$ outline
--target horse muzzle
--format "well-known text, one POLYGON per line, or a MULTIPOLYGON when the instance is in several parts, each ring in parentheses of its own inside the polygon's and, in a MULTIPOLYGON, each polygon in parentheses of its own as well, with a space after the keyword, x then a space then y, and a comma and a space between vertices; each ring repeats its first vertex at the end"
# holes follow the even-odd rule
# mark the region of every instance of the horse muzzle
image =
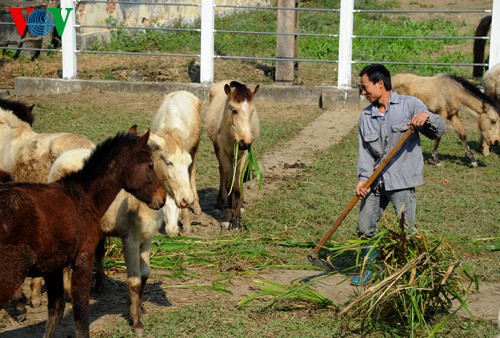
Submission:
POLYGON ((247 143, 243 140, 242 140, 238 142, 238 148, 240 151, 244 151, 250 149, 251 145, 251 143, 247 143))

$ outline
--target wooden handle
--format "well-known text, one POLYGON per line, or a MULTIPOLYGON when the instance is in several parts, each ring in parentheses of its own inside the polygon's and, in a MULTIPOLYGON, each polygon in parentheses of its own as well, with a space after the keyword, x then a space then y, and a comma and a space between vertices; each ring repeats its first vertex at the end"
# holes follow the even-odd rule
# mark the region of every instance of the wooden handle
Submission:
MULTIPOLYGON (((371 186, 394 156, 400 149, 413 132, 413 129, 409 128, 389 153, 375 170, 365 183, 364 182, 363 188, 367 188, 371 186)), ((343 211, 334 224, 327 232, 316 246, 312 251, 311 256, 317 259, 318 253, 325 244, 330 238, 353 208, 355 206, 359 199, 356 194, 351 200, 347 206, 343 211)))

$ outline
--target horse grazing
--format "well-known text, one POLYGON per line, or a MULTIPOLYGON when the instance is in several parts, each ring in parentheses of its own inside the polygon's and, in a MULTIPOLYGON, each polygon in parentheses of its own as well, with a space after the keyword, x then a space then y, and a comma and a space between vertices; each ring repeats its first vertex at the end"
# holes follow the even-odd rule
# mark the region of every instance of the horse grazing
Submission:
POLYGON ((29 120, 23 119, 22 111, 11 106, 11 110, 0 108, 0 155, 0 168, 10 172, 16 181, 21 181, 37 183, 46 183, 50 168, 57 157, 67 150, 77 148, 95 148, 94 143, 84 136, 76 134, 64 133, 37 133, 31 128, 29 120))
MULTIPOLYGON (((485 55, 486 39, 475 39, 473 45, 473 62, 476 64, 482 64, 487 62, 487 58, 485 61, 485 55)), ((476 28, 475 37, 486 37, 490 29, 491 24, 493 16, 489 15, 482 18, 476 28)), ((485 66, 477 65, 473 67, 473 77, 479 77, 483 76, 485 66)))
POLYGON ((167 232, 172 235, 177 235, 179 231, 178 222, 179 212, 182 212, 181 220, 184 234, 189 234, 192 230, 187 207, 179 209, 183 204, 179 197, 192 195, 192 207, 194 214, 199 215, 201 210, 196 182, 196 160, 201 134, 201 101, 194 95, 188 91, 180 90, 166 95, 151 123, 151 131, 165 141, 157 142, 166 154, 158 160, 166 183, 167 195, 167 200, 163 210, 167 232), (186 178, 190 183, 191 193, 182 189, 187 189, 186 178), (188 177, 186 177, 186 164, 188 168, 188 177))
POLYGON ((19 101, 11 100, 0 97, 0 108, 4 110, 13 112, 19 119, 28 123, 31 127, 34 122, 34 117, 33 112, 34 104, 29 106, 19 101))
MULTIPOLYGON (((481 142, 482 152, 484 156, 490 155, 489 146, 499 142, 500 134, 500 110, 495 102, 489 97, 483 93, 478 88, 468 81, 458 76, 447 74, 442 74, 431 77, 423 77, 410 74, 396 74, 392 79, 392 86, 395 91, 401 94, 411 95, 417 97, 427 106, 429 110, 440 115, 451 122, 455 129, 464 147, 466 156, 470 162, 472 167, 477 167, 477 162, 468 146, 465 133, 460 121, 458 114, 460 110, 467 110, 476 114, 481 135, 481 142)), ((439 164, 438 154, 439 138, 434 141, 434 146, 430 160, 437 165, 439 164)))
POLYGON ((149 131, 140 137, 135 134, 135 128, 131 128, 130 133, 120 133, 98 145, 81 170, 48 184, 32 183, 6 183, 0 186, 0 219, 2 219, 2 231, 0 231, 0 252, 3 258, 0 268, 0 276, 3 282, 0 291, 0 308, 8 302, 27 276, 44 276, 47 291, 49 316, 44 337, 53 337, 64 311, 63 269, 69 265, 72 269, 72 293, 73 311, 77 337, 89 337, 89 301, 95 249, 102 236, 100 219, 122 188, 155 209, 161 208, 165 202, 165 190, 155 173, 150 149, 148 145, 149 131))
POLYGON ((498 104, 500 104, 500 63, 494 66, 485 73, 483 80, 484 93, 490 97, 498 104))
POLYGON ((208 135, 213 143, 214 148, 219 165, 220 181, 216 207, 221 210, 227 205, 227 213, 231 215, 230 228, 240 228, 240 214, 243 197, 239 182, 242 169, 252 143, 258 138, 260 125, 257 112, 252 100, 259 88, 259 84, 252 89, 237 81, 224 81, 214 84, 210 89, 209 96, 210 100, 205 123, 208 135), (233 169, 235 143, 238 147, 237 166, 233 169), (234 174, 234 183, 231 194, 229 194, 233 177, 233 170, 237 170, 234 174))

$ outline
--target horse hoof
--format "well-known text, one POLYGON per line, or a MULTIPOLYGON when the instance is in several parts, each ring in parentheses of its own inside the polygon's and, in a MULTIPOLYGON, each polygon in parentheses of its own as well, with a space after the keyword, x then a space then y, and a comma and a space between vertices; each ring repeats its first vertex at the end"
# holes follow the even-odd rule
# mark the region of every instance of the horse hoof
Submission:
POLYGON ((140 328, 134 328, 134 335, 138 337, 140 337, 144 336, 145 332, 144 328, 142 327, 138 327, 140 328))
POLYGON ((20 323, 26 320, 26 316, 27 312, 26 308, 22 307, 24 308, 18 309, 16 309, 17 314, 16 314, 15 318, 18 323, 20 323))
POLYGON ((32 308, 36 308, 40 307, 41 304, 41 300, 37 299, 32 299, 30 302, 30 304, 32 308))
POLYGON ((470 164, 472 168, 477 168, 478 167, 478 163, 476 162, 471 162, 470 164))
POLYGON ((193 207, 193 213, 196 215, 200 215, 202 212, 202 210, 200 206, 198 205, 194 206, 193 207))

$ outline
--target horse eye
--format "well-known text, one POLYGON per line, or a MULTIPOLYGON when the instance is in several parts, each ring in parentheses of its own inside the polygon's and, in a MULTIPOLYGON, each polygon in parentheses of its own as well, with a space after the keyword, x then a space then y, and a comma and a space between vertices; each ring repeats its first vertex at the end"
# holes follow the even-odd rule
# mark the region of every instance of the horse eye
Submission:
POLYGON ((234 115, 238 114, 237 113, 237 110, 233 110, 232 113, 234 115))
POLYGON ((154 167, 154 162, 152 161, 148 161, 147 166, 148 164, 148 168, 153 169, 154 167))

